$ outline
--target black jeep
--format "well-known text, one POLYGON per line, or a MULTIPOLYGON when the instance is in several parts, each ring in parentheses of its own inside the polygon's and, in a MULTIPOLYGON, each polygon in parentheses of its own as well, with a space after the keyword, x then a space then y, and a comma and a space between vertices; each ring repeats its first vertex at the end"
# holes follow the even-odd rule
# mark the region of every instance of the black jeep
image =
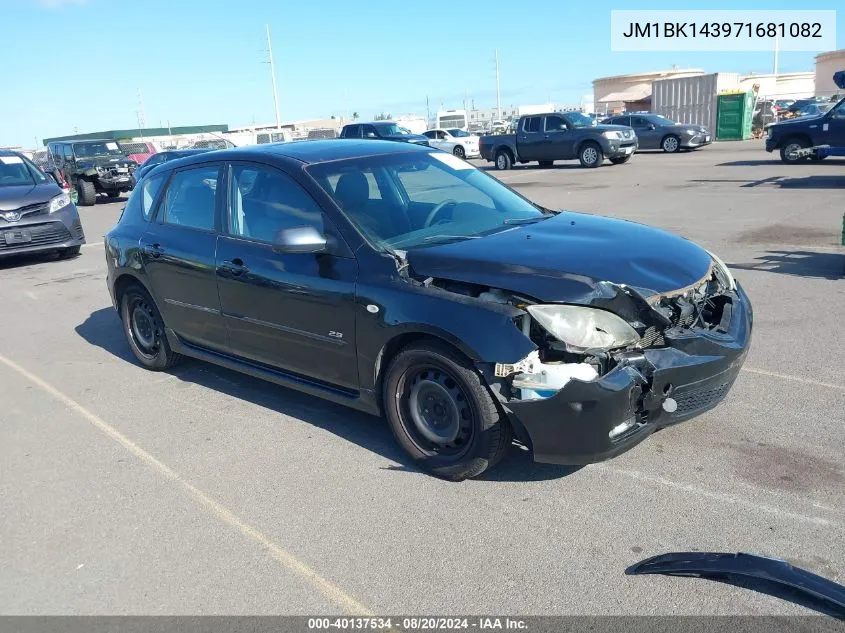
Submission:
POLYGON ((108 140, 87 140, 83 141, 57 141, 48 143, 48 150, 54 161, 78 193, 78 205, 89 206, 95 204, 97 193, 107 194, 110 198, 117 198, 121 193, 130 191, 133 186, 133 173, 138 164, 123 153, 116 142, 108 140))

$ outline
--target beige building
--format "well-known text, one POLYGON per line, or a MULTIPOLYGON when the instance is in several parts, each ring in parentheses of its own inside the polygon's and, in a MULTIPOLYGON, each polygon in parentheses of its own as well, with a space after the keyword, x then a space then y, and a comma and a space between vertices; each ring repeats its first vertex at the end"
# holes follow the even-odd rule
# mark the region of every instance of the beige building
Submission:
POLYGON ((651 97, 653 81, 665 79, 703 75, 704 71, 700 69, 680 69, 674 68, 669 70, 647 72, 599 78, 593 81, 594 105, 597 112, 612 111, 621 109, 625 103, 645 103, 651 97))
POLYGON ((746 90, 751 90, 755 84, 759 86, 758 98, 763 99, 800 99, 814 96, 816 88, 816 74, 810 70, 806 72, 798 72, 771 74, 772 73, 744 75, 739 78, 739 88, 746 90))
POLYGON ((834 73, 845 69, 845 49, 822 53, 816 56, 815 61, 815 84, 816 94, 820 96, 830 96, 841 93, 833 81, 833 77, 834 73))

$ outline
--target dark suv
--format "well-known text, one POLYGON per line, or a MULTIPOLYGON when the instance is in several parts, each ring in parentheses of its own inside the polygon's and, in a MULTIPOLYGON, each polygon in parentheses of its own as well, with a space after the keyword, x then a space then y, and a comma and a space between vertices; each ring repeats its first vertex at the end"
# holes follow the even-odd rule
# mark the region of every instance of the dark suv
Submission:
POLYGON ((130 191, 133 186, 133 172, 137 166, 136 162, 128 158, 116 142, 108 140, 87 140, 83 141, 58 141, 47 143, 48 150, 54 162, 70 181, 71 185, 77 190, 79 206, 89 206, 95 204, 97 194, 105 194, 112 198, 116 198, 122 193, 130 191))
POLYGON ((391 121, 374 121, 376 122, 355 123, 346 125, 342 128, 339 138, 348 139, 359 139, 386 140, 413 143, 423 145, 430 145, 428 138, 422 135, 412 133, 406 129, 391 121))
POLYGON ((417 464, 442 477, 457 480, 478 475, 504 456, 514 436, 542 462, 584 464, 617 456, 662 427, 695 417, 720 403, 741 369, 750 340, 752 312, 747 298, 722 261, 690 241, 644 225, 594 215, 553 211, 537 206, 471 164, 441 150, 396 142, 325 140, 245 147, 183 158, 160 165, 139 181, 117 226, 106 235, 107 283, 128 343, 137 361, 150 370, 166 370, 185 354, 368 412, 385 416, 399 444, 417 464))
POLYGON ((798 150, 825 145, 836 147, 845 147, 845 98, 824 114, 812 116, 804 116, 786 120, 768 125, 765 146, 767 152, 778 150, 782 161, 789 163, 795 163, 806 159, 819 160, 824 157, 814 151, 808 156, 801 154, 798 150))

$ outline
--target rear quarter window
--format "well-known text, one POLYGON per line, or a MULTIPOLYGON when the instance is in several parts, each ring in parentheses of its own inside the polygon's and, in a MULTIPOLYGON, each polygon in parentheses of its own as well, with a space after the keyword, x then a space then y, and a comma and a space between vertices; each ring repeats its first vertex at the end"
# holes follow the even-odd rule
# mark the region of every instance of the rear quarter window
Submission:
POLYGON ((124 218, 128 221, 149 221, 152 215, 153 210, 153 206, 169 173, 162 173, 149 178, 144 179, 133 190, 126 205, 123 213, 121 217, 122 222, 124 218))

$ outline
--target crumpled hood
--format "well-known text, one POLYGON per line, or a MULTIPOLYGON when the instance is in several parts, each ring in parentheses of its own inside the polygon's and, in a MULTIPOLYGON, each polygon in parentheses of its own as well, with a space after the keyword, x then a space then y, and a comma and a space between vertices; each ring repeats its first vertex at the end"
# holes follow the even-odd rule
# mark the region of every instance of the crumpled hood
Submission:
POLYGON ((646 296, 680 289, 700 281, 711 267, 711 257, 704 249, 689 240, 643 224, 582 213, 565 212, 535 224, 515 227, 483 238, 409 250, 406 255, 412 271, 421 276, 447 279, 499 288, 522 294, 540 301, 585 303, 607 293, 603 281, 631 286, 646 296))
POLYGON ((34 184, 14 186, 0 186, 0 211, 9 211, 16 210, 24 206, 46 202, 61 194, 62 190, 54 182, 49 182, 36 185, 34 184))

